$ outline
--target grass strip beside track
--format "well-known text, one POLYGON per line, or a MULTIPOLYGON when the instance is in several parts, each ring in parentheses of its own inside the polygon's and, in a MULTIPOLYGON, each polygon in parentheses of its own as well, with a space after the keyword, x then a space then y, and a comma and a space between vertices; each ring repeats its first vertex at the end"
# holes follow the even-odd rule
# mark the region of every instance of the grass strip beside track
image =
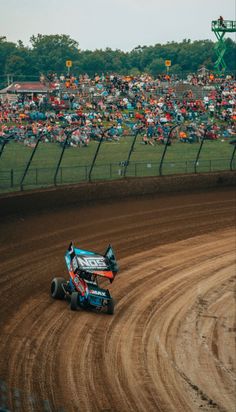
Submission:
MULTIPOLYGON (((129 151, 133 140, 133 136, 128 136, 120 138, 120 141, 104 142, 101 146, 96 162, 93 174, 93 179, 111 179, 121 177, 122 173, 121 163, 127 160, 129 151)), ((22 176, 32 153, 33 148, 25 146, 21 143, 12 142, 5 145, 0 161, 0 190, 6 190, 19 185, 22 176)), ((61 154, 62 148, 58 143, 39 143, 32 162, 28 171, 25 183, 28 186, 41 186, 53 184, 53 179, 58 162, 61 154)), ((61 164, 59 183, 74 183, 88 180, 88 173, 98 145, 97 141, 91 141, 88 147, 72 147, 66 148, 61 164)), ((158 175, 158 169, 164 148, 163 144, 153 146, 143 144, 141 136, 138 136, 131 158, 131 162, 126 175, 133 176, 147 176, 158 175)), ((194 164, 200 145, 199 143, 183 143, 175 140, 168 148, 163 166, 163 174, 189 173, 194 171, 194 164)), ((203 145, 198 167, 198 171, 203 171, 229 170, 230 161, 233 151, 233 145, 229 144, 229 140, 225 139, 219 139, 215 141, 206 140, 203 145)))

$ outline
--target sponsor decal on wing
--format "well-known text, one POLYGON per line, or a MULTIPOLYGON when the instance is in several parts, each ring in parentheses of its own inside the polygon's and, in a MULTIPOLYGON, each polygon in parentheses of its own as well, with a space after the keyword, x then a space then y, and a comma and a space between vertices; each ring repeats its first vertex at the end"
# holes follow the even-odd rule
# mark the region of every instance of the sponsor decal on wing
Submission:
POLYGON ((96 257, 80 256, 82 257, 77 256, 77 260, 80 268, 84 270, 103 270, 108 269, 106 262, 104 257, 96 257))

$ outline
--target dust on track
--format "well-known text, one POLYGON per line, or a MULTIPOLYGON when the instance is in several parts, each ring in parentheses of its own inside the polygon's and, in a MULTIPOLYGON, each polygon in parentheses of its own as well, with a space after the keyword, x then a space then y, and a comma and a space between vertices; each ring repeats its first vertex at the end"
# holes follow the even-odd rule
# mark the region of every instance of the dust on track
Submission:
MULTIPOLYGON (((31 215, 21 212, 1 223, 0 242, 1 261, 0 270, 1 305, 0 310, 0 376, 10 388, 20 388, 23 398, 22 411, 30 411, 27 395, 34 394, 39 399, 49 399, 53 412, 63 406, 66 411, 163 411, 234 411, 236 401, 235 388, 236 355, 235 350, 235 193, 231 188, 201 193, 166 195, 85 205, 31 215), (103 252, 110 241, 114 247, 122 270, 110 288, 117 303, 115 316, 83 311, 71 312, 66 302, 54 301, 49 296, 50 281, 53 276, 66 274, 63 256, 70 239, 82 247, 103 252)), ((12 398, 9 405, 15 410, 12 398)), ((36 404, 34 410, 40 410, 40 406, 36 404)))

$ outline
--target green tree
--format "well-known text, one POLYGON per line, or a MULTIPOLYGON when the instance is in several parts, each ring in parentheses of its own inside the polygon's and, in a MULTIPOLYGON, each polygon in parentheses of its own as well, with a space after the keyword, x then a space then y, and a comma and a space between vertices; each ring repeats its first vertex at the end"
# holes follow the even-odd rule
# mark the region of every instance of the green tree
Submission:
POLYGON ((15 44, 11 42, 7 42, 6 37, 0 37, 0 74, 1 76, 7 74, 6 71, 6 62, 9 57, 10 56, 15 53, 16 49, 16 44, 15 44))
MULTIPOLYGON (((236 68, 235 69, 236 55, 236 44, 232 39, 228 38, 225 41, 226 46, 227 46, 224 58, 227 65, 227 69, 235 72, 236 68)), ((216 58, 215 59, 216 61, 216 58)))
POLYGON ((175 64, 171 66, 170 69, 170 74, 176 74, 181 75, 182 73, 182 69, 180 65, 176 64, 175 64))
POLYGON ((20 75, 25 72, 27 68, 27 64, 25 60, 20 56, 12 54, 12 55, 9 56, 6 61, 5 69, 8 74, 20 75))
POLYGON ((148 65, 146 69, 151 75, 155 77, 164 72, 165 72, 165 62, 163 58, 156 58, 148 65))
MULTIPOLYGON (((26 48, 20 39, 17 44, 8 41, 4 36, 0 37, 0 82, 2 88, 6 83, 7 73, 17 77, 15 80, 22 78, 30 80, 34 80, 39 78, 40 73, 56 72, 58 74, 67 72, 65 64, 66 60, 72 60, 73 64, 71 72, 76 75, 87 72, 91 76, 97 73, 115 72, 121 74, 134 74, 148 72, 155 76, 166 71, 164 61, 170 59, 172 64, 170 72, 174 73, 195 72, 203 65, 209 70, 213 70, 216 59, 216 55, 214 49, 215 43, 210 40, 199 40, 191 42, 188 38, 179 43, 173 41, 162 45, 158 43, 153 46, 143 46, 139 45, 130 52, 124 52, 120 50, 113 50, 109 48, 92 51, 88 50, 80 51, 78 42, 70 38, 70 36, 64 34, 48 35, 37 34, 31 37, 30 41, 31 46, 26 48)), ((225 41, 227 47, 226 52, 224 57, 228 68, 231 72, 236 70, 236 43, 228 37, 225 41)))
POLYGON ((38 73, 43 72, 47 72, 52 70, 58 72, 65 71, 65 64, 66 60, 77 60, 79 52, 78 43, 67 35, 64 34, 60 35, 45 35, 39 34, 36 36, 32 36, 30 40, 32 47, 32 54, 36 69, 37 69, 38 73))

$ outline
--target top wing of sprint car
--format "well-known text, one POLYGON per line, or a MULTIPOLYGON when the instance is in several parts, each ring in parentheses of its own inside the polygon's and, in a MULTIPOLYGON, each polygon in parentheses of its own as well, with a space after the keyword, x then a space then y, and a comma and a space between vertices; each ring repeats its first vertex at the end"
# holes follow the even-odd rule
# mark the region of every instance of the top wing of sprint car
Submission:
POLYGON ((74 247, 73 243, 71 242, 67 251, 66 250, 65 258, 66 264, 69 272, 72 277, 73 278, 76 273, 83 271, 92 275, 105 277, 109 279, 111 283, 112 283, 116 275, 119 270, 114 251, 111 245, 109 245, 104 255, 99 254, 95 252, 85 250, 74 247))

